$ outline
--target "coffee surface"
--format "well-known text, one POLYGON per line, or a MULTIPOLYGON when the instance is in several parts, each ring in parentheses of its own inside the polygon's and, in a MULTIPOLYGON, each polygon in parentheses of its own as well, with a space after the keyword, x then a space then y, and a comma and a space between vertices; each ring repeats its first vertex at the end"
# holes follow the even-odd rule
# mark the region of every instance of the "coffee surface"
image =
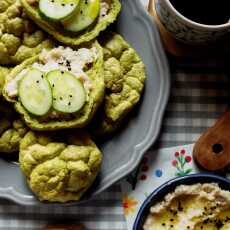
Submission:
POLYGON ((230 18, 230 7, 229 9, 230 1, 228 0, 221 0, 217 1, 213 0, 170 0, 171 3, 177 11, 187 18, 198 23, 209 25, 217 25, 224 24, 228 22, 230 18))

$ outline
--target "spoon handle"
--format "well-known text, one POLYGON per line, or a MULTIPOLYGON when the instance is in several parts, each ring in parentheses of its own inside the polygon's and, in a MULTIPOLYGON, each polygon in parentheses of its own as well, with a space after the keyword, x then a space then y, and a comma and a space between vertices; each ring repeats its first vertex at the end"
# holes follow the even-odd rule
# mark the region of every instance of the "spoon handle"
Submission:
POLYGON ((196 143, 193 151, 193 155, 196 162, 205 169, 211 171, 215 171, 223 169, 230 165, 230 109, 216 122, 214 126, 210 128, 200 137, 196 143))

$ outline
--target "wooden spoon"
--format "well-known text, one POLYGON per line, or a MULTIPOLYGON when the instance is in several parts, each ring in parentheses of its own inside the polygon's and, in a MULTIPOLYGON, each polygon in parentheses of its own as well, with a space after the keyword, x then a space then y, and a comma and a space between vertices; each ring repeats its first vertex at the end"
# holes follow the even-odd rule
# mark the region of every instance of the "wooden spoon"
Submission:
POLYGON ((193 153, 194 158, 200 166, 210 171, 214 171, 221 170, 225 168, 230 165, 230 109, 216 122, 214 126, 208 129, 199 139, 196 143, 194 148, 193 153))

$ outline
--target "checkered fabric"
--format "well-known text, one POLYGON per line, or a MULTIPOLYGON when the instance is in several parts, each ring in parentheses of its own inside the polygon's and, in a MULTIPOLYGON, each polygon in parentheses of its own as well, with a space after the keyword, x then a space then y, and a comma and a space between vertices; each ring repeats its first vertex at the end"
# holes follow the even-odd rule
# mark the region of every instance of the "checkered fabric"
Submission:
MULTIPOLYGON (((170 100, 165 115, 161 132, 158 141, 152 148, 159 148, 180 145, 194 142, 204 130, 212 125, 215 121, 227 108, 230 101, 230 76, 228 76, 227 65, 223 60, 216 58, 216 60, 199 59, 193 60, 177 59, 170 57, 172 85, 170 100)), ((59 222, 80 222, 86 225, 87 230, 125 230, 126 226, 121 201, 120 185, 115 185, 102 194, 95 198, 90 202, 74 207, 22 207, 5 200, 0 200, 0 230, 19 230, 23 229, 32 230, 37 230, 48 223, 59 222)), ((147 0, 142 1, 147 4, 147 0)))

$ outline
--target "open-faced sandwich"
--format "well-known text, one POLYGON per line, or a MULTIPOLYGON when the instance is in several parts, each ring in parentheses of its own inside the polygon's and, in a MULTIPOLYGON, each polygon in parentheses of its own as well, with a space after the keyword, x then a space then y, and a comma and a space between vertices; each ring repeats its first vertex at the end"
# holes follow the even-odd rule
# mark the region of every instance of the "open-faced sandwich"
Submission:
POLYGON ((23 7, 30 18, 39 26, 54 37, 54 38, 63 43, 69 45, 78 45, 82 43, 90 41, 94 39, 98 36, 101 31, 105 30, 108 25, 115 21, 117 17, 121 7, 119 0, 22 0, 23 7))
POLYGON ((22 117, 28 126, 35 130, 53 130, 71 128, 80 128, 85 126, 92 118, 97 108, 102 102, 104 95, 103 53, 101 47, 96 41, 74 51, 72 48, 60 46, 49 50, 44 49, 40 54, 27 60, 20 65, 13 69, 7 78, 3 92, 4 96, 9 102, 13 102, 17 111, 22 115, 22 117))

